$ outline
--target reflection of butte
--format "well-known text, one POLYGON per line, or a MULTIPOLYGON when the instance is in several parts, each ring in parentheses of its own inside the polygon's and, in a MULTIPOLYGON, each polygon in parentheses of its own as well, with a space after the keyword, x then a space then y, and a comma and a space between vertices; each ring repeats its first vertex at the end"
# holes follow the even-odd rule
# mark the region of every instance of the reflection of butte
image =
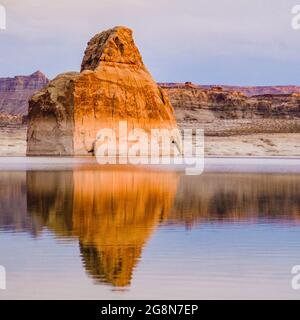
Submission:
POLYGON ((146 171, 130 168, 111 167, 98 170, 77 170, 73 172, 27 172, 29 210, 37 218, 42 219, 47 226, 61 236, 75 236, 79 238, 82 257, 86 270, 94 279, 117 286, 125 286, 130 284, 133 271, 141 255, 143 247, 158 223, 167 218, 172 206, 178 183, 178 174, 173 172, 153 171, 146 171), (42 187, 41 183, 47 185, 46 189, 42 187), (72 184, 69 177, 72 176, 72 184), (62 218, 62 214, 66 221, 62 218))
POLYGON ((74 171, 74 227, 79 237, 82 256, 87 270, 95 279, 104 280, 116 286, 125 286, 130 284, 132 272, 140 257, 144 245, 154 229, 161 220, 165 219, 170 211, 176 191, 178 179, 175 173, 124 170, 120 171, 107 170, 103 171, 74 171))

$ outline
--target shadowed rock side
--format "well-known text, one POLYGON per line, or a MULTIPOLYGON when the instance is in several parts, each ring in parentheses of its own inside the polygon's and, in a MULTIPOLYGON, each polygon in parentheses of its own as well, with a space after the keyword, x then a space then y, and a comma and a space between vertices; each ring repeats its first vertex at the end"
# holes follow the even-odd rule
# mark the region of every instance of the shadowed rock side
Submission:
POLYGON ((69 155, 73 153, 74 147, 73 143, 74 123, 74 98, 73 94, 74 88, 74 82, 79 73, 68 73, 57 76, 54 80, 49 83, 49 85, 32 97, 29 103, 29 116, 27 132, 27 155, 49 155, 53 154, 64 155, 69 155))
POLYGON ((75 237, 79 239, 81 253, 84 265, 87 271, 96 281, 109 283, 114 286, 123 287, 130 284, 133 271, 141 256, 143 247, 159 223, 167 218, 171 209, 176 191, 178 180, 178 174, 171 172, 156 172, 152 171, 144 172, 140 170, 122 169, 118 170, 77 170, 73 172, 27 172, 27 196, 28 210, 33 219, 45 226, 61 237, 75 237))
POLYGON ((61 75, 49 84, 49 86, 32 98, 29 104, 28 155, 88 155, 96 152, 97 145, 96 137, 99 130, 105 128, 117 128, 120 120, 126 120, 128 124, 128 129, 137 128, 148 130, 152 128, 177 128, 176 122, 171 104, 168 97, 162 89, 158 87, 144 65, 139 52, 133 41, 131 29, 123 27, 116 27, 97 35, 89 42, 82 62, 81 73, 70 73, 61 75), (55 144, 58 138, 59 143, 55 144))

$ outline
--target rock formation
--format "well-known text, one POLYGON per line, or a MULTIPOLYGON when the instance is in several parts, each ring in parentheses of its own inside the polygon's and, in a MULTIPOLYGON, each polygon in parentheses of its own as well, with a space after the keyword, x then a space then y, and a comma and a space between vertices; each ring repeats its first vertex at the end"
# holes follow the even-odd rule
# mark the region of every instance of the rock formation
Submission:
POLYGON ((162 84, 163 89, 167 92, 174 108, 178 124, 181 128, 192 127, 204 127, 206 135, 231 135, 235 134, 268 133, 296 133, 300 132, 300 94, 296 93, 286 94, 268 94, 248 97, 243 92, 237 91, 227 91, 220 87, 213 87, 206 90, 200 86, 189 83, 183 84, 162 84))
POLYGON ((220 85, 198 85, 191 82, 187 82, 185 83, 159 83, 160 86, 166 88, 181 88, 188 85, 195 87, 193 88, 208 89, 219 88, 225 91, 233 92, 238 91, 249 97, 259 95, 278 95, 287 94, 300 93, 300 86, 291 85, 271 86, 242 86, 220 85))
POLYGON ((116 27, 98 34, 92 38, 88 44, 82 63, 80 73, 66 73, 60 75, 50 82, 48 86, 33 96, 29 104, 29 122, 27 138, 27 155, 87 155, 93 153, 97 144, 96 137, 99 130, 105 128, 117 128, 120 120, 126 120, 128 124, 128 129, 137 128, 148 130, 152 128, 176 128, 176 122, 171 104, 166 94, 154 81, 144 65, 140 53, 134 43, 131 30, 124 27, 116 27))
POLYGON ((22 117, 28 114, 28 101, 31 96, 48 84, 48 80, 42 72, 38 71, 28 76, 17 76, 13 78, 0 78, 0 122, 22 122, 22 117))
MULTIPOLYGON (((247 96, 250 97, 250 96, 261 95, 280 95, 296 93, 300 93, 300 86, 247 86, 236 86, 222 85, 220 86, 223 90, 228 91, 237 91, 241 92, 247 96)), ((209 89, 215 86, 203 86, 203 88, 205 88, 209 89)))

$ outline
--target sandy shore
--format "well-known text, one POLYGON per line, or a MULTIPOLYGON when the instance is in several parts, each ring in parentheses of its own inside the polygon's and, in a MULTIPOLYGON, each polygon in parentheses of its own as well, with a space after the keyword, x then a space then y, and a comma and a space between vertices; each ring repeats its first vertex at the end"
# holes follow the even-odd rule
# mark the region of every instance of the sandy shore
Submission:
MULTIPOLYGON (((207 156, 250 157, 270 157, 274 156, 279 157, 300 157, 300 133, 279 133, 257 134, 245 135, 238 135, 223 137, 205 136, 205 155, 207 156)), ((25 156, 26 152, 26 126, 17 127, 16 126, 0 127, 0 156, 25 156)))
POLYGON ((250 157, 270 157, 274 156, 279 157, 300 157, 300 133, 292 133, 286 134, 283 133, 279 134, 261 134, 245 135, 225 137, 205 137, 205 154, 208 156, 227 156, 250 157))
POLYGON ((26 153, 26 137, 27 127, 25 126, 17 126, 11 125, 9 126, 0 126, 0 156, 24 156, 26 153))

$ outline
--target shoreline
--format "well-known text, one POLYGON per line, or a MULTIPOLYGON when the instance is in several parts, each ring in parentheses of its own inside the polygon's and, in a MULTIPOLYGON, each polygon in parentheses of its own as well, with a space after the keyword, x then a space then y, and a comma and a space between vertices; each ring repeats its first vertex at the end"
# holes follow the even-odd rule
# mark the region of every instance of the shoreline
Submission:
MULTIPOLYGON (((204 141, 205 152, 204 153, 206 158, 262 158, 273 158, 300 159, 300 133, 255 133, 251 134, 245 135, 221 136, 205 136, 204 141)), ((5 127, 0 128, 0 157, 24 157, 26 154, 26 132, 27 134, 26 126, 22 126, 20 127, 5 127)))
MULTIPOLYGON (((124 165, 117 164, 101 165, 97 163, 96 158, 92 157, 8 157, 0 156, 0 171, 54 171, 90 169, 93 170, 98 169, 111 170, 142 170, 173 171, 183 173, 188 166, 184 164, 179 165, 171 164, 158 164, 134 165, 130 164, 124 165)), ((273 157, 269 158, 253 157, 204 157, 204 173, 242 173, 273 174, 300 174, 300 158, 293 158, 273 157)))

